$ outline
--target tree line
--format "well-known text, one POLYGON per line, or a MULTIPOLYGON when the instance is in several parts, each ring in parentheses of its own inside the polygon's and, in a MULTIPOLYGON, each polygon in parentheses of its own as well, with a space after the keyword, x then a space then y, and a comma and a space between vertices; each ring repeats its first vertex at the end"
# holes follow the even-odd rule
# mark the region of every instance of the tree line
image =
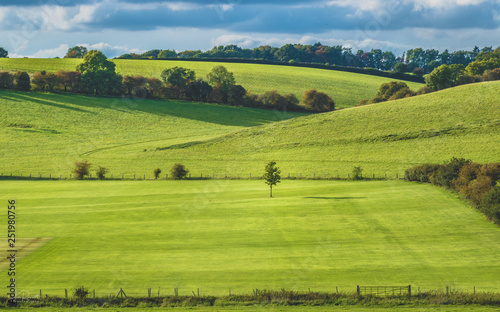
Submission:
POLYGON ((474 62, 469 63, 466 68, 463 64, 454 64, 450 65, 444 64, 436 68, 429 74, 425 76, 426 85, 415 92, 408 87, 406 83, 394 81, 382 84, 379 89, 377 94, 374 98, 367 100, 362 100, 359 105, 369 104, 399 99, 412 96, 429 93, 460 85, 468 84, 478 82, 491 81, 500 80, 500 47, 492 51, 485 51, 478 54, 474 62))
POLYGON ((479 164, 462 158, 453 158, 444 164, 423 164, 415 166, 405 171, 405 179, 409 181, 416 181, 426 183, 430 183, 459 192, 463 197, 471 201, 474 206, 496 224, 500 226, 500 186, 498 183, 500 180, 500 163, 479 164))
POLYGON ((182 51, 154 49, 141 54, 131 53, 124 54, 118 57, 122 59, 169 59, 173 58, 186 59, 192 58, 243 59, 263 60, 276 62, 305 63, 313 63, 340 66, 367 68, 373 68, 384 71, 395 70, 399 72, 418 72, 429 73, 441 65, 459 64, 465 66, 474 61, 480 53, 493 51, 492 47, 485 47, 480 50, 477 46, 471 51, 462 50, 451 52, 447 50, 440 52, 434 49, 415 48, 408 50, 401 56, 397 56, 392 52, 374 48, 369 51, 359 50, 355 52, 351 48, 340 45, 330 46, 318 42, 312 45, 288 44, 278 48, 267 45, 251 49, 244 49, 236 45, 216 46, 209 51, 193 50, 182 51))
POLYGON ((335 102, 326 94, 313 89, 305 92, 301 103, 294 94, 280 94, 275 90, 268 91, 261 94, 254 94, 237 84, 233 74, 223 66, 215 66, 205 79, 198 78, 195 72, 189 69, 180 67, 168 68, 163 71, 160 78, 127 75, 123 76, 116 73, 115 63, 107 59, 101 51, 93 50, 85 54, 83 62, 77 66, 76 71, 36 72, 31 76, 25 72, 19 72, 14 74, 7 72, 0 72, 0 89, 14 89, 24 91, 68 92, 95 95, 104 95, 128 97, 139 99, 168 99, 207 102, 230 105, 293 111, 302 111, 323 112, 335 110, 335 102))

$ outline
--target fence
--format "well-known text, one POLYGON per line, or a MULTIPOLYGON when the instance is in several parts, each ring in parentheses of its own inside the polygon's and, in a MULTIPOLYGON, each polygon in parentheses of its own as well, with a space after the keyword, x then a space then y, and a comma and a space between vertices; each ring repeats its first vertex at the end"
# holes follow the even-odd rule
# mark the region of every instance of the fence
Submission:
MULTIPOLYGON (((237 180, 262 179, 262 174, 258 174, 246 173, 242 174, 238 173, 226 174, 207 174, 200 173, 196 174, 188 174, 186 179, 191 180, 225 179, 237 180)), ((318 174, 314 173, 310 174, 305 174, 301 173, 295 174, 290 173, 282 175, 281 180, 352 180, 352 174, 318 174)), ((38 180, 59 180, 76 179, 76 176, 72 174, 65 175, 59 174, 19 174, 7 173, 9 174, 0 173, 0 179, 38 180)), ((155 180, 154 175, 150 174, 109 174, 102 180, 155 180)), ((360 179, 365 180, 383 180, 404 179, 404 174, 399 173, 391 174, 384 173, 386 174, 371 174, 360 176, 360 179)), ((159 180, 168 180, 173 178, 167 174, 163 174, 158 177, 159 180)), ((99 178, 94 175, 90 175, 84 179, 94 180, 99 178)))
POLYGON ((408 295, 408 297, 411 297, 411 285, 405 286, 361 286, 357 285, 357 294, 360 295, 364 294, 365 295, 371 295, 379 297, 394 296, 401 296, 408 295))

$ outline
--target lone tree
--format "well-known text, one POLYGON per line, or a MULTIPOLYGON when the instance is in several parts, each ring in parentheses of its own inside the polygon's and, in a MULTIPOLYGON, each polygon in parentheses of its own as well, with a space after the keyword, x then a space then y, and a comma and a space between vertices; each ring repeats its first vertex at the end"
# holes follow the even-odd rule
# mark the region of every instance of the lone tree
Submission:
POLYGON ((161 173, 162 172, 160 168, 155 168, 157 169, 153 169, 155 170, 153 171, 155 179, 158 179, 161 173))
POLYGON ((0 47, 0 58, 7 58, 8 56, 8 51, 6 50, 2 47, 0 47))
POLYGON ((186 177, 189 172, 190 171, 186 169, 184 165, 176 163, 172 168, 171 171, 171 173, 174 178, 174 179, 179 180, 186 177))
POLYGON ((78 162, 80 161, 75 162, 75 166, 73 172, 74 173, 76 174, 77 179, 82 179, 86 176, 89 175, 90 168, 92 165, 85 160, 85 161, 78 162))
POLYGON ((273 185, 277 185, 277 183, 280 183, 281 176, 280 175, 281 172, 277 166, 276 168, 276 162, 274 161, 270 161, 266 166, 265 168, 265 172, 263 178, 265 179, 265 183, 269 185, 270 187, 270 197, 272 197, 272 189, 273 185))

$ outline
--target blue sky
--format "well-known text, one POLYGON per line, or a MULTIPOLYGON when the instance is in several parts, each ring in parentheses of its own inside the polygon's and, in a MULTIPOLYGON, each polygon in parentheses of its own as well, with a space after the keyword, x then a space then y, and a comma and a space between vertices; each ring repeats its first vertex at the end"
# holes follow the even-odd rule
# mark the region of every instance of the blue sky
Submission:
POLYGON ((417 47, 454 50, 471 49, 475 46, 500 46, 500 0, 339 0, 319 1, 230 0, 188 1, 112 0, 97 1, 93 0, 25 0, 5 1, 0 2, 0 45, 8 50, 10 57, 63 57, 69 47, 80 45, 103 51, 109 58, 131 52, 139 53, 152 49, 207 50, 216 45, 236 44, 249 49, 264 44, 279 46, 288 43, 312 44, 319 41, 324 44, 350 46, 353 50, 378 48, 401 53, 405 50, 417 47))

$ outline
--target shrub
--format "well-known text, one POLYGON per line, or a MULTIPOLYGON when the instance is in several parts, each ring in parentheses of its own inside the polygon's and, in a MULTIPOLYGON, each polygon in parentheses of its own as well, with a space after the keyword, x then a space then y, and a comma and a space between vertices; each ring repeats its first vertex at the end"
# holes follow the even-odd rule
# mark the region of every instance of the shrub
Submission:
POLYGON ((407 72, 408 70, 408 66, 404 63, 397 63, 394 67, 394 71, 398 72, 396 73, 402 73, 400 74, 407 72))
POLYGON ((174 178, 174 179, 179 180, 186 177, 189 172, 190 171, 186 169, 184 165, 176 163, 177 164, 174 164, 171 170, 171 173, 174 178))
POLYGON ((92 165, 85 160, 86 161, 76 162, 75 161, 75 166, 72 172, 76 174, 76 178, 81 180, 82 179, 86 176, 89 175, 89 171, 92 165))
POLYGON ((436 164, 422 164, 413 167, 405 171, 405 180, 410 181, 416 181, 424 183, 427 183, 431 181, 431 179, 439 169, 439 168, 443 166, 436 164))
POLYGON ((333 100, 326 94, 322 92, 318 92, 316 89, 312 89, 305 92, 303 96, 302 102, 305 107, 317 112, 322 112, 333 111, 335 108, 335 104, 333 100))
POLYGON ((82 301, 86 298, 89 293, 88 289, 87 289, 83 286, 77 286, 79 287, 75 287, 73 295, 77 300, 82 301))
POLYGON ((489 81, 500 80, 500 68, 497 68, 490 71, 485 71, 485 72, 482 77, 483 81, 489 81))
POLYGON ((13 75, 8 72, 0 72, 0 89, 9 89, 13 88, 14 84, 13 75))
POLYGON ((105 179, 105 174, 108 173, 109 170, 107 168, 99 166, 97 170, 96 169, 96 174, 99 179, 101 180, 105 179))
POLYGON ((17 90, 28 92, 31 88, 30 77, 26 72, 17 72, 14 77, 14 81, 15 87, 17 90))
POLYGON ((423 77, 424 73, 425 75, 425 70, 421 68, 417 68, 419 67, 413 69, 413 74, 417 76, 418 77, 423 77))
POLYGON ((354 166, 352 172, 352 179, 355 180, 361 180, 362 178, 362 173, 363 169, 359 166, 354 166))
POLYGON ((160 168, 157 168, 153 171, 155 179, 158 179, 161 173, 162 172, 160 168))
POLYGON ((500 186, 497 185, 488 192, 484 196, 481 201, 479 208, 489 218, 496 223, 500 225, 500 186))
POLYGON ((416 93, 407 87, 401 89, 396 92, 391 96, 387 99, 390 101, 407 97, 415 96, 416 94, 416 93))
POLYGON ((440 167, 432 178, 431 181, 432 183, 437 185, 446 187, 451 188, 454 180, 457 178, 460 171, 463 166, 471 162, 470 160, 466 160, 462 158, 457 158, 453 157, 449 162, 445 163, 445 165, 440 167))
POLYGON ((420 95, 434 92, 434 90, 430 87, 427 86, 427 85, 422 87, 417 91, 417 93, 415 94, 420 95))

